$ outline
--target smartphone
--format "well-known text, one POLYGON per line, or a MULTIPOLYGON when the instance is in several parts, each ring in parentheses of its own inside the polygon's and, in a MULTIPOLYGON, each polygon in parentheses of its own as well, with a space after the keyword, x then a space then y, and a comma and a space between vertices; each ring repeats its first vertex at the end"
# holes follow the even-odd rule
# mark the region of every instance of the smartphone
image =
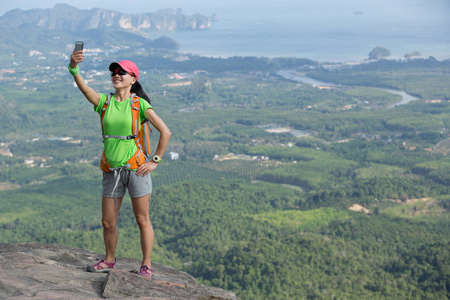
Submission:
POLYGON ((84 46, 83 42, 79 41, 78 40, 75 44, 75 52, 83 50, 83 44, 84 46))

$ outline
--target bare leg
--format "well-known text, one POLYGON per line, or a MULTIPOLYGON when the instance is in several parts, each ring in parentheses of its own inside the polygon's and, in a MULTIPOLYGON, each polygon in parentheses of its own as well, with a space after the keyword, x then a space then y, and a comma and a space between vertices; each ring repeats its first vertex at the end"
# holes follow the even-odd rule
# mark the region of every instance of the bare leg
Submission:
POLYGON ((146 265, 151 269, 151 254, 153 246, 154 237, 154 233, 152 225, 149 218, 149 206, 150 195, 135 198, 131 197, 133 209, 137 223, 139 227, 140 231, 140 235, 141 247, 143 255, 142 265, 146 265))
POLYGON ((118 241, 117 221, 119 213, 123 198, 121 197, 117 197, 117 207, 115 207, 114 200, 113 198, 102 196, 102 216, 103 234, 105 246, 106 256, 106 262, 114 262, 115 258, 115 252, 118 241))

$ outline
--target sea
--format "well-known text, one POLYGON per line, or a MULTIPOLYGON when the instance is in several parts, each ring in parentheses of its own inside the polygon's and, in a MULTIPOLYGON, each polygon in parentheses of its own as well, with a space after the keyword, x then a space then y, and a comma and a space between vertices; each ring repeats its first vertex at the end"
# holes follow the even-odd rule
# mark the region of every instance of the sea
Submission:
POLYGON ((304 58, 324 62, 349 62, 366 60, 370 51, 376 47, 384 47, 391 51, 390 59, 399 59, 412 52, 417 51, 425 58, 432 56, 440 60, 450 58, 450 0, 226 0, 154 0, 150 1, 128 0, 125 6, 123 0, 80 0, 75 3, 70 0, 18 0, 14 1, 0 0, 0 12, 3 13, 14 8, 26 9, 37 8, 50 8, 57 3, 66 3, 81 9, 103 8, 132 14, 141 13, 153 13, 160 9, 170 8, 175 10, 179 8, 187 15, 198 13, 208 16, 217 14, 219 20, 211 23, 210 29, 195 31, 161 32, 150 35, 151 39, 166 35, 176 40, 180 45, 180 52, 212 57, 252 56, 261 57, 291 57, 304 58))
POLYGON ((408 53, 418 51, 423 59, 432 56, 439 60, 450 59, 450 0, 307 0, 250 1, 244 0, 215 1, 211 0, 194 11, 190 6, 180 6, 185 14, 197 12, 207 15, 217 14, 219 20, 211 23, 210 29, 197 31, 164 32, 148 36, 153 39, 165 34, 180 43, 180 52, 212 57, 252 56, 261 57, 291 57, 304 58, 324 62, 360 62, 368 59, 369 52, 376 47, 386 47, 391 53, 390 59, 401 59, 408 53))

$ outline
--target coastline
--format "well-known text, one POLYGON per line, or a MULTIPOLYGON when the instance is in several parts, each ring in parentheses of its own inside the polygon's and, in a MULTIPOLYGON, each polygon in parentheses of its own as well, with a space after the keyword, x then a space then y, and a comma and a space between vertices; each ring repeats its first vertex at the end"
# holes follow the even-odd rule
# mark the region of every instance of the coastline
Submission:
POLYGON ((306 32, 294 28, 282 29, 269 27, 267 23, 254 24, 240 20, 222 20, 212 23, 211 28, 199 31, 183 32, 178 31, 162 32, 149 35, 149 38, 156 38, 165 35, 175 40, 180 46, 178 53, 187 54, 216 58, 228 58, 236 56, 243 57, 276 58, 302 58, 320 62, 342 63, 363 62, 367 60, 371 51, 378 45, 384 46, 392 52, 388 59, 403 59, 405 54, 417 51, 421 53, 420 57, 425 58, 432 56, 439 60, 450 59, 450 45, 443 39, 425 40, 419 37, 419 39, 405 38, 399 41, 397 36, 380 37, 378 33, 367 32, 356 42, 354 38, 354 29, 349 29, 341 33, 335 32, 323 32, 324 29, 319 26, 318 31, 306 32))

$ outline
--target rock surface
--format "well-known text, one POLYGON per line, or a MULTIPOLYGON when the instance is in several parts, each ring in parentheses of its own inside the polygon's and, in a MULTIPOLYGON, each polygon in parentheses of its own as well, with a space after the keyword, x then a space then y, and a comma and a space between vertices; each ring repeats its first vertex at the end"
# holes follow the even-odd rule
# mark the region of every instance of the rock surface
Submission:
POLYGON ((17 299, 29 298, 34 299, 70 299, 77 298, 88 299, 111 298, 136 298, 157 300, 170 299, 197 299, 234 300, 239 299, 234 293, 213 287, 208 287, 199 283, 195 278, 186 273, 164 265, 152 263, 154 274, 151 280, 134 274, 141 261, 134 259, 118 259, 115 270, 109 273, 91 273, 85 271, 85 266, 92 263, 100 254, 87 250, 52 244, 35 244, 31 243, 13 244, 0 243, 0 298, 17 299))

